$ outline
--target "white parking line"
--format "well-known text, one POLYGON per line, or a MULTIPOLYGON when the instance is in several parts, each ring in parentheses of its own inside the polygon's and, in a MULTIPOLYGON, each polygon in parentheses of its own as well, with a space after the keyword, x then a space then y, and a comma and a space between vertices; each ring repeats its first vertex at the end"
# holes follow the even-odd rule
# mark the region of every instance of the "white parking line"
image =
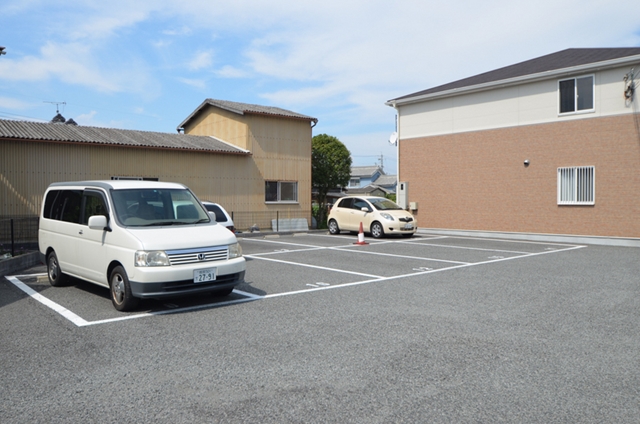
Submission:
POLYGON ((327 271, 332 271, 336 272, 349 274, 375 278, 382 278, 381 276, 356 272, 331 268, 296 262, 280 260, 268 258, 263 257, 255 255, 243 255, 249 258, 282 263, 292 265, 305 267, 319 269, 327 271))
MULTIPOLYGON (((415 272, 399 275, 384 277, 376 275, 361 273, 294 262, 261 257, 257 255, 244 255, 249 258, 312 268, 360 276, 370 278, 365 280, 340 284, 316 283, 307 289, 264 295, 258 295, 234 289, 234 293, 244 296, 244 298, 196 306, 153 312, 142 313, 95 321, 88 321, 79 316, 55 302, 41 295, 19 279, 19 277, 32 277, 46 274, 39 274, 23 276, 5 276, 5 278, 33 299, 51 309, 79 327, 89 326, 110 323, 153 316, 179 313, 244 303, 264 299, 287 296, 323 290, 328 290, 418 276, 457 269, 530 257, 563 252, 587 247, 582 245, 563 245, 570 247, 532 253, 476 248, 470 249, 488 251, 518 253, 522 255, 504 258, 497 256, 487 261, 471 263, 439 260, 443 262, 449 262, 457 265, 436 269, 423 267, 413 268, 415 272)), ((350 249, 346 249, 347 246, 321 247, 268 240, 260 240, 267 242, 296 245, 316 248, 304 250, 314 250, 331 249, 346 252, 364 253, 411 259, 425 259, 425 258, 396 255, 350 249)), ((434 245, 438 247, 453 247, 447 246, 434 245)))

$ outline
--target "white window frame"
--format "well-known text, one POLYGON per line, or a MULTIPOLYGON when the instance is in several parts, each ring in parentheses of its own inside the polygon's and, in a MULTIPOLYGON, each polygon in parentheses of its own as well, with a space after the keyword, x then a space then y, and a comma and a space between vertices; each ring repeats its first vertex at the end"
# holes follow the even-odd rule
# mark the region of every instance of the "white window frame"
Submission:
POLYGON ((595 166, 581 166, 579 167, 561 167, 557 168, 557 201, 558 205, 595 205, 595 166))
POLYGON ((265 182, 265 203, 269 204, 273 204, 277 203, 282 204, 282 203, 291 204, 298 204, 298 181, 281 181, 269 180, 265 182), (293 184, 293 193, 296 199, 288 200, 282 200, 282 184, 293 184), (277 200, 267 200, 267 194, 266 189, 267 183, 277 183, 277 200))
POLYGON ((360 181, 361 183, 360 177, 351 177, 349 181, 348 187, 354 188, 355 187, 360 187, 360 181))
POLYGON ((557 81, 558 99, 558 114, 563 116, 570 115, 595 112, 595 74, 590 74, 571 78, 565 78, 557 81), (578 85, 577 81, 586 78, 591 78, 592 82, 591 88, 592 98, 592 103, 590 108, 587 108, 578 110, 579 93, 578 92, 578 85), (561 111, 562 104, 561 91, 560 86, 562 82, 574 80, 573 110, 564 112, 561 111))

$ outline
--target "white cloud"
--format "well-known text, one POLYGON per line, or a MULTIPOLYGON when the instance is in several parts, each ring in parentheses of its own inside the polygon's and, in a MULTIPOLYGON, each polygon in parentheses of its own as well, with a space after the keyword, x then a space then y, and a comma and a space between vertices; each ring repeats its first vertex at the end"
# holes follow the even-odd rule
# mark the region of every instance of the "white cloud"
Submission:
POLYGON ((221 78, 246 78, 250 76, 250 74, 242 69, 230 65, 226 65, 221 68, 214 73, 221 78))
POLYGON ((0 108, 5 108, 15 110, 26 110, 34 106, 32 103, 23 101, 18 99, 5 97, 0 97, 0 108))
POLYGON ((213 53, 210 51, 202 51, 197 53, 196 53, 194 57, 188 62, 187 66, 189 70, 194 71, 211 67, 213 62, 213 53))
POLYGON ((202 90, 206 89, 207 86, 206 81, 199 79, 192 79, 179 77, 178 81, 182 82, 182 83, 198 89, 202 90))

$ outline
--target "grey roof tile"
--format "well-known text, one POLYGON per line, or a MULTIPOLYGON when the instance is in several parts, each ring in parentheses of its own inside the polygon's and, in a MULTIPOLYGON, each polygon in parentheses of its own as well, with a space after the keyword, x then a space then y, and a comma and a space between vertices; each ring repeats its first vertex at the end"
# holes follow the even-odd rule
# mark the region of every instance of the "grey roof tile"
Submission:
POLYGON ((180 129, 207 105, 218 107, 240 115, 249 114, 260 114, 278 117, 306 120, 317 123, 317 118, 315 118, 277 107, 257 105, 231 101, 214 99, 208 98, 199 106, 183 121, 179 124, 178 129, 180 129))
POLYGON ((369 177, 373 176, 377 172, 383 173, 380 167, 376 165, 370 166, 351 166, 351 177, 369 177))
POLYGON ((22 121, 4 120, 0 119, 0 139, 29 140, 56 142, 68 142, 117 146, 140 147, 215 152, 233 154, 249 154, 245 150, 233 146, 213 137, 132 130, 93 127, 22 121))
POLYGON ((571 48, 487 72, 428 89, 393 99, 389 102, 438 93, 440 92, 468 87, 520 77, 596 63, 633 56, 640 55, 640 47, 632 48, 571 48))

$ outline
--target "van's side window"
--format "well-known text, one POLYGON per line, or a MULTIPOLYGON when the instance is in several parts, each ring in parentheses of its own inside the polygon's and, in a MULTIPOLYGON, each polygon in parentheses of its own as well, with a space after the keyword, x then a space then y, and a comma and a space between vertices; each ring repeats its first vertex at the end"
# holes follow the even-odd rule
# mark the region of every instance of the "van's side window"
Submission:
POLYGON ((57 200, 62 191, 56 190, 52 190, 47 193, 47 195, 45 200, 45 204, 43 212, 43 217, 49 219, 56 219, 56 207, 60 205, 57 200))
POLYGON ((82 194, 81 191, 71 190, 67 190, 63 192, 63 202, 61 214, 61 220, 66 222, 79 223, 80 218, 80 214, 82 194))
POLYGON ((89 216, 98 215, 102 215, 108 217, 107 210, 103 197, 99 193, 95 192, 84 191, 84 206, 82 220, 82 224, 88 225, 89 216))

